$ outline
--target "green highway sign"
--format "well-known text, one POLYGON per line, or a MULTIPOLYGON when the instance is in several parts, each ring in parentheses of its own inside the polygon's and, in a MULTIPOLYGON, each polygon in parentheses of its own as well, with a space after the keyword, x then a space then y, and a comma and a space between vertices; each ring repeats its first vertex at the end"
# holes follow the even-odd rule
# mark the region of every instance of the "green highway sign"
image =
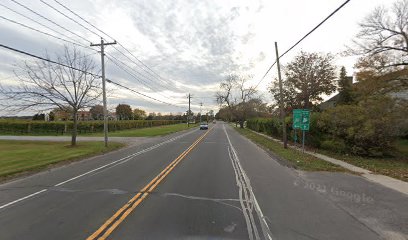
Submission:
POLYGON ((302 110, 303 109, 294 109, 293 112, 293 128, 296 129, 300 129, 301 127, 302 110))
POLYGON ((310 127, 310 110, 308 109, 294 109, 293 112, 293 128, 296 129, 300 129, 304 131, 308 131, 310 127))
POLYGON ((304 109, 302 110, 301 125, 301 130, 306 131, 308 131, 310 127, 310 111, 308 109, 304 109))

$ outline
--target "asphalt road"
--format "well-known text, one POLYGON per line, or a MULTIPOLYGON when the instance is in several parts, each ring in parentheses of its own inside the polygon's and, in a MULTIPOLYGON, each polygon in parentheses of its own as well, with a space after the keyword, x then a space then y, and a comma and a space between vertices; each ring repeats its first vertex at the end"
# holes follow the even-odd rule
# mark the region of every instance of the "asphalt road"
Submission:
POLYGON ((408 196, 370 182, 356 175, 337 173, 306 173, 280 165, 273 157, 223 123, 216 123, 208 131, 192 130, 156 139, 118 151, 60 167, 11 182, 0 185, 0 239, 199 239, 408 239, 408 196))

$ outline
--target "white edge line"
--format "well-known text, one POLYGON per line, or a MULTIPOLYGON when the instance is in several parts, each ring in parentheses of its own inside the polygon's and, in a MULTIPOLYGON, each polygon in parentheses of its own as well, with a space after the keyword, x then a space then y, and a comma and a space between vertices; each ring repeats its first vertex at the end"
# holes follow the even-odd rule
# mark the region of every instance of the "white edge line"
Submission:
MULTIPOLYGON (((263 223, 266 228, 267 232, 265 233, 267 234, 269 239, 272 240, 271 232, 267 222, 266 223, 265 217, 262 211, 254 193, 250 184, 249 182, 250 189, 249 189, 251 194, 252 194, 254 201, 256 210, 259 211, 260 216, 258 216, 262 219, 261 224, 263 223)), ((249 178, 245 172, 241 165, 238 157, 236 151, 231 142, 228 134, 226 130, 225 125, 223 125, 224 130, 226 134, 230 147, 233 153, 236 157, 238 160, 238 164, 241 169, 244 176, 247 180, 248 182, 249 180, 249 178)))

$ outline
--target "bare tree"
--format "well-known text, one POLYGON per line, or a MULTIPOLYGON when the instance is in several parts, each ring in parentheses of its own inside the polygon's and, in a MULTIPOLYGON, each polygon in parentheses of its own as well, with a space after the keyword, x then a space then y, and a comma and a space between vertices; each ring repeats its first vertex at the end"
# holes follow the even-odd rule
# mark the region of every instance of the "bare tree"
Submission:
POLYGON ((247 102, 254 97, 257 91, 254 87, 247 87, 247 82, 250 76, 246 76, 231 74, 220 84, 220 90, 216 94, 216 99, 220 106, 226 105, 229 111, 229 120, 236 118, 239 122, 242 129, 245 119, 246 121, 247 112, 250 110, 247 102))
POLYGON ((222 106, 226 104, 227 107, 229 112, 229 120, 231 121, 233 117, 233 110, 235 99, 233 99, 232 93, 235 85, 236 85, 238 76, 233 74, 228 75, 225 80, 220 83, 220 89, 216 94, 216 100, 219 105, 222 106))
MULTIPOLYGON (((3 109, 12 112, 17 112, 29 109, 34 109, 44 111, 57 108, 63 111, 72 111, 73 125, 71 143, 72 147, 76 145, 78 118, 77 114, 80 109, 87 108, 98 102, 102 93, 101 86, 101 82, 98 76, 90 73, 94 72, 95 66, 93 61, 88 57, 84 55, 76 48, 64 46, 64 54, 58 56, 56 62, 66 65, 66 67, 43 60, 32 63, 25 62, 21 68, 23 75, 17 74, 17 83, 7 87, 0 85, 0 98, 3 109)), ((49 59, 47 55, 45 59, 49 59)))
POLYGON ((378 54, 386 54, 394 57, 393 61, 385 67, 396 66, 408 66, 408 0, 397 0, 389 10, 383 7, 378 7, 359 24, 361 28, 354 41, 356 48, 352 49, 352 53, 361 54, 377 55, 378 54))
POLYGON ((240 75, 237 82, 239 93, 240 98, 240 102, 237 106, 237 112, 239 120, 240 126, 242 128, 247 117, 247 113, 251 110, 249 104, 247 104, 248 100, 252 99, 256 93, 257 92, 254 86, 246 87, 246 83, 249 77, 248 78, 241 76, 240 75))

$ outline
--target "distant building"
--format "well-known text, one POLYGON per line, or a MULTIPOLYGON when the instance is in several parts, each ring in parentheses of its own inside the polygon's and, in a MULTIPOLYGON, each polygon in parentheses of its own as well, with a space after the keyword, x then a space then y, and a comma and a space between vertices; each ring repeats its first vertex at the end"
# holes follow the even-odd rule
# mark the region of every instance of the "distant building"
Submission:
POLYGON ((108 120, 118 120, 117 116, 115 112, 108 112, 108 120))
MULTIPOLYGON (((408 89, 401 87, 401 89, 388 92, 387 95, 397 100, 398 101, 408 101, 408 89)), ((340 97, 339 93, 336 94, 336 95, 318 105, 319 109, 323 111, 327 109, 328 109, 336 107, 339 101, 340 97)), ((401 85, 400 81, 401 82, 399 78, 404 79, 406 78, 406 74, 405 76, 401 76, 392 81, 390 81, 393 85, 393 86, 397 87, 401 85)), ((349 81, 353 82, 353 77, 347 77, 349 81)))
POLYGON ((88 111, 78 111, 77 116, 77 120, 82 121, 88 121, 93 120, 90 112, 88 111))
MULTIPOLYGON (((336 95, 318 105, 318 108, 323 111, 327 109, 333 108, 336 107, 340 99, 340 95, 338 92, 336 95)), ((346 78, 350 85, 351 87, 353 84, 353 77, 351 76, 346 77, 346 78)))
POLYGON ((339 100, 340 96, 341 95, 338 94, 334 95, 334 96, 318 105, 319 109, 323 111, 328 109, 336 107, 339 100))
MULTIPOLYGON (((59 109, 55 109, 54 111, 53 109, 54 117, 54 121, 72 121, 73 119, 72 113, 65 111, 63 111, 59 109)), ((92 118, 92 113, 91 115, 90 111, 78 111, 77 116, 77 120, 80 121, 88 121, 97 120, 92 118)), ((117 116, 115 112, 108 112, 108 120, 117 120, 117 116)), ((49 120, 49 116, 47 113, 48 118, 49 120)))
MULTIPOLYGON (((72 121, 73 119, 72 113, 65 111, 57 109, 53 111, 54 113, 54 121, 72 121)), ((82 121, 88 121, 93 120, 90 112, 88 111, 78 111, 77 116, 77 120, 82 121)))
POLYGON ((54 121, 63 121, 72 120, 72 118, 71 113, 59 109, 55 109, 54 111, 53 109, 54 117, 54 121))

